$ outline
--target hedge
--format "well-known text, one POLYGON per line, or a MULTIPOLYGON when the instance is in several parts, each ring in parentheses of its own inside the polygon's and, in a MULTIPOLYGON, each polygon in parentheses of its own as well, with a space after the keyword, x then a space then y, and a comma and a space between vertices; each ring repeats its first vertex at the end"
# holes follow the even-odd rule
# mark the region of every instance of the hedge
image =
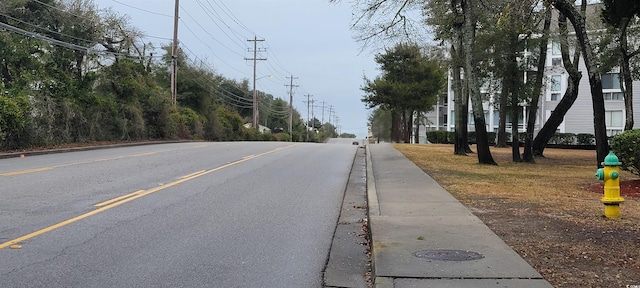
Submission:
POLYGON ((622 168, 636 175, 640 175, 640 129, 627 131, 615 136, 611 140, 611 149, 618 157, 622 164, 622 168))

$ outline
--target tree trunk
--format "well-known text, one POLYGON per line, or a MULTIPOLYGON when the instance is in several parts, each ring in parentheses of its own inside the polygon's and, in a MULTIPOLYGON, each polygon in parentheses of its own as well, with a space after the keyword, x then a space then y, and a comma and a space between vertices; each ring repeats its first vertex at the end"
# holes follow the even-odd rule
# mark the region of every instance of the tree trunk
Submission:
MULTIPOLYGON (((570 20, 574 27, 575 32, 581 47, 584 54, 584 61, 587 69, 592 99, 594 122, 594 127, 596 146, 597 157, 596 162, 597 166, 599 167, 607 154, 609 149, 608 140, 606 133, 605 115, 604 96, 603 98, 601 75, 598 69, 595 57, 588 37, 584 18, 575 8, 572 3, 567 0, 552 0, 551 3, 570 20)), ((587 5, 585 0, 583 0, 583 6, 587 5)))
MULTIPOLYGON (((459 66, 455 64, 457 62, 453 60, 452 72, 454 96, 454 119, 455 123, 454 125, 455 129, 454 136, 454 155, 467 155, 465 147, 468 146, 467 131, 466 130, 467 125, 462 116, 462 114, 466 114, 466 110, 463 110, 463 104, 464 98, 462 90, 462 83, 460 75, 461 70, 459 66)), ((451 54, 454 55, 455 52, 451 54)))
POLYGON ((506 96, 510 96, 509 101, 510 99, 511 125, 512 155, 512 162, 520 162, 522 161, 519 149, 519 135, 518 137, 520 107, 519 106, 519 91, 521 91, 522 82, 518 67, 518 55, 521 50, 518 39, 519 35, 514 33, 508 33, 509 43, 507 63, 507 70, 508 74, 506 76, 508 87, 506 96))
POLYGON ((534 163, 534 156, 532 147, 532 143, 534 138, 534 133, 540 95, 542 92, 542 87, 545 65, 547 54, 547 49, 551 20, 552 16, 551 9, 547 7, 545 13, 545 17, 543 29, 543 35, 539 46, 540 52, 537 67, 534 89, 529 110, 529 114, 527 120, 527 124, 525 141, 523 155, 523 161, 525 162, 534 163))
POLYGON ((508 82, 509 82, 507 74, 510 74, 506 72, 502 79, 501 95, 500 95, 498 111, 499 111, 499 124, 496 143, 495 147, 507 147, 506 124, 506 118, 508 110, 508 97, 510 89, 508 82))
POLYGON ((420 131, 421 117, 421 112, 417 111, 419 112, 416 112, 416 120, 414 123, 415 128, 414 139, 414 143, 416 144, 420 144, 419 139, 420 139, 419 135, 420 131))
MULTIPOLYGON (((519 144, 518 128, 519 128, 519 114, 518 96, 516 92, 515 94, 515 90, 516 89, 511 89, 511 93, 512 97, 511 102, 511 109, 512 123, 511 121, 512 126, 511 130, 512 140, 512 162, 522 162, 519 149, 520 145, 519 144)), ((512 88, 515 86, 511 85, 512 88)))
POLYGON ((492 156, 489 147, 484 114, 482 99, 480 94, 479 87, 475 70, 476 68, 475 49, 475 34, 476 20, 473 0, 462 0, 462 5, 465 19, 463 36, 464 38, 465 64, 465 80, 467 84, 472 103, 473 114, 474 116, 477 147, 478 160, 480 164, 484 164, 497 165, 492 156))
POLYGON ((469 95, 468 82, 463 79, 462 82, 462 100, 463 104, 461 106, 462 112, 463 110, 461 122, 463 123, 462 128, 464 140, 463 143, 466 153, 473 153, 469 145, 468 136, 469 110, 469 95))
POLYGON ((410 110, 404 112, 405 121, 404 124, 404 143, 410 144, 411 142, 411 134, 413 126, 413 112, 415 111, 410 110))
POLYGON ((391 135, 390 139, 392 143, 399 143, 400 141, 400 135, 399 130, 400 132, 399 125, 399 114, 395 108, 391 112, 391 135))
POLYGON ((633 81, 629 65, 630 57, 628 53, 627 30, 630 18, 626 18, 621 25, 621 29, 619 37, 620 45, 621 61, 620 65, 622 77, 621 76, 622 83, 621 88, 623 92, 625 105, 625 110, 626 116, 624 129, 625 131, 632 130, 634 126, 633 101, 633 81))
MULTIPOLYGON (((460 76, 461 70, 464 64, 462 57, 464 53, 463 47, 462 30, 462 23, 456 23, 459 25, 454 25, 453 43, 451 47, 452 67, 452 85, 454 92, 454 155, 466 155, 471 152, 468 142, 468 94, 465 92, 468 90, 463 88, 466 82, 463 81, 460 76)), ((458 12, 459 10, 454 7, 452 10, 458 12)), ((451 6, 455 6, 454 0, 451 6)), ((458 19, 462 17, 462 15, 458 15, 458 19)))
POLYGON ((580 54, 580 49, 575 48, 573 60, 569 58, 569 49, 567 40, 568 36, 568 32, 566 18, 561 12, 558 17, 558 24, 560 36, 561 51, 562 59, 564 67, 568 74, 568 83, 567 88, 562 98, 533 141, 532 147, 534 155, 542 156, 548 142, 552 138, 560 124, 561 124, 566 114, 578 97, 578 88, 582 75, 578 70, 578 66, 580 54))

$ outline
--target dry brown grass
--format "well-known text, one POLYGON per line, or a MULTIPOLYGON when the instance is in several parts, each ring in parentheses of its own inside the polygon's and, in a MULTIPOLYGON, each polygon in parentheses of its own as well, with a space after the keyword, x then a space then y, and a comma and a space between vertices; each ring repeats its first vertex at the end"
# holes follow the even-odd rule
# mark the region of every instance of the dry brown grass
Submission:
MULTIPOLYGON (((526 203, 551 212, 580 215, 579 221, 588 220, 606 224, 612 222, 601 217, 604 209, 600 199, 602 195, 589 191, 586 187, 590 184, 599 182, 594 176, 596 170, 595 151, 579 150, 545 149, 545 158, 536 158, 536 164, 511 162, 511 148, 492 148, 491 152, 499 166, 484 165, 478 164, 476 155, 463 156, 453 155, 453 147, 449 145, 409 145, 397 144, 393 146, 410 159, 430 175, 448 191, 463 198, 487 198, 526 203)), ((639 223, 640 219, 640 202, 628 198, 626 203, 622 204, 623 217, 619 222, 639 223)), ((621 172, 622 179, 635 177, 627 172, 621 172)))
MULTIPOLYGON (((535 164, 525 163, 512 163, 511 158, 511 148, 492 148, 491 152, 499 166, 478 165, 476 155, 462 156, 453 155, 453 146, 436 144, 422 145, 395 144, 394 147, 419 166, 471 210, 520 254, 549 281, 556 287, 621 287, 640 284, 640 201, 628 197, 621 207, 623 219, 613 220, 602 217, 605 206, 599 201, 603 194, 590 191, 586 187, 599 181, 594 177, 596 167, 595 151, 546 149, 544 158, 537 158, 535 164)), ((633 174, 622 172, 622 179, 634 178, 633 174)))

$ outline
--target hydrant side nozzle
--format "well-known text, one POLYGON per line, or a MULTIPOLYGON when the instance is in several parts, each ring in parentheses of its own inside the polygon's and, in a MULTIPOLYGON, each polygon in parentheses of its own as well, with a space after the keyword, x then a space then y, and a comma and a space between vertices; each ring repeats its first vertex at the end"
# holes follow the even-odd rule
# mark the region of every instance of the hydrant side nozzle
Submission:
POLYGON ((604 180, 604 172, 603 168, 599 168, 599 170, 598 168, 595 174, 595 177, 599 180, 604 180))
POLYGON ((619 176, 619 172, 615 171, 612 171, 610 174, 611 179, 615 179, 614 180, 618 178, 619 176))

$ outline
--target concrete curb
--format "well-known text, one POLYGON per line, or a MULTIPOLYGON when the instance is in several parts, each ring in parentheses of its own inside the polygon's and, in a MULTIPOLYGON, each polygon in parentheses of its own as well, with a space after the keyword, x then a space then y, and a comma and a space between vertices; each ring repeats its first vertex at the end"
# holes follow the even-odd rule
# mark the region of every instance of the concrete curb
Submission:
POLYGON ((367 188, 368 206, 369 212, 369 216, 380 216, 381 214, 379 206, 378 198, 373 170, 372 165, 372 161, 370 152, 369 145, 365 145, 366 155, 366 166, 367 188))
POLYGON ((21 157, 22 155, 27 156, 31 156, 51 154, 71 152, 105 149, 121 147, 127 147, 148 145, 161 144, 179 143, 188 142, 200 142, 198 141, 150 141, 148 142, 139 142, 123 143, 103 145, 90 146, 82 147, 64 148, 58 149, 38 150, 26 151, 22 152, 0 153, 0 159, 17 158, 21 157))
POLYGON ((369 147, 370 143, 365 145, 366 159, 366 178, 367 192, 368 222, 367 220, 369 237, 371 266, 371 278, 373 287, 379 287, 383 288, 392 287, 387 285, 381 285, 377 284, 378 280, 376 274, 375 256, 376 250, 374 243, 371 220, 372 216, 380 216, 381 214, 375 182, 371 153, 369 147))

